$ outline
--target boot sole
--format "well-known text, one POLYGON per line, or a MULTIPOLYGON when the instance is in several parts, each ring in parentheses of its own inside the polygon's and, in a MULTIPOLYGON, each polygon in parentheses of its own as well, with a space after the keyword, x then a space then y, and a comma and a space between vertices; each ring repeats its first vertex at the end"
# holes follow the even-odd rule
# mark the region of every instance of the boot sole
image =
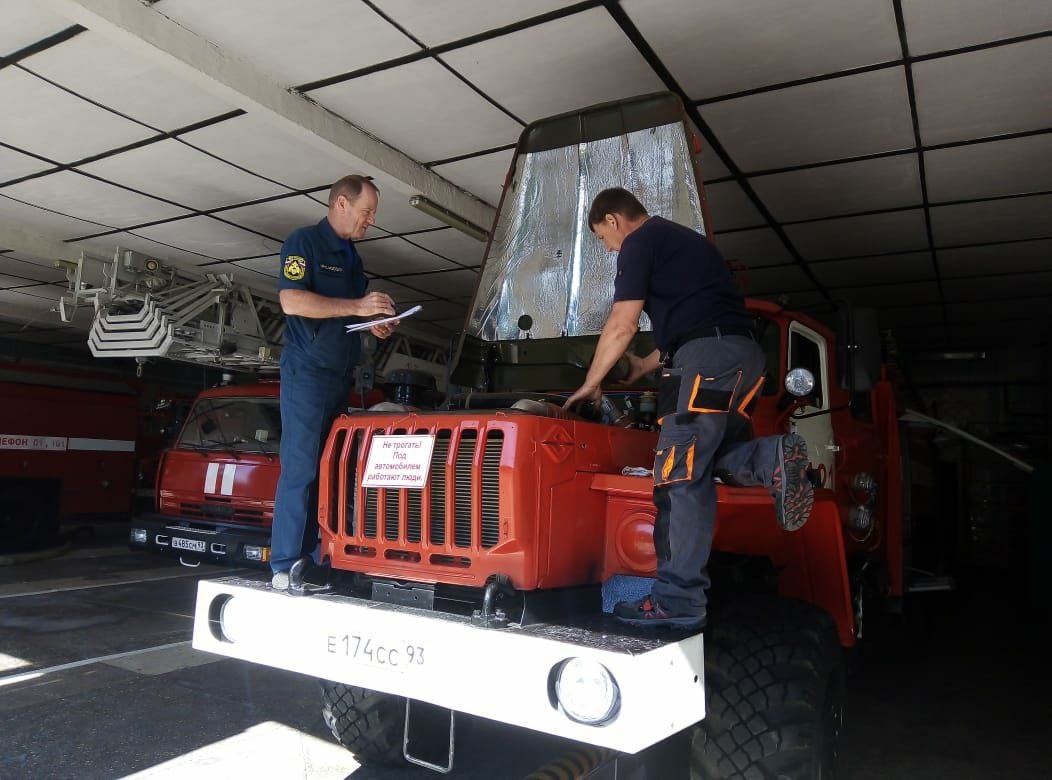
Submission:
POLYGON ((801 528, 809 519, 814 500, 813 487, 806 475, 806 469, 809 462, 805 440, 797 435, 786 435, 780 445, 781 462, 780 471, 781 485, 775 488, 776 516, 781 527, 787 531, 795 531, 801 528))

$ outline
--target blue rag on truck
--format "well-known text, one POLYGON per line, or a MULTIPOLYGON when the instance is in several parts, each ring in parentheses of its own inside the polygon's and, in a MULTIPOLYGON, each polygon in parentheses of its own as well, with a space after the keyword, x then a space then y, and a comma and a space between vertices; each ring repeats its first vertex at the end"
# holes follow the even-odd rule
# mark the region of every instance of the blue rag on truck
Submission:
POLYGON ((615 575, 602 584, 602 608, 604 612, 610 613, 618 602, 627 601, 635 601, 643 598, 648 595, 655 580, 651 578, 625 575, 615 575))

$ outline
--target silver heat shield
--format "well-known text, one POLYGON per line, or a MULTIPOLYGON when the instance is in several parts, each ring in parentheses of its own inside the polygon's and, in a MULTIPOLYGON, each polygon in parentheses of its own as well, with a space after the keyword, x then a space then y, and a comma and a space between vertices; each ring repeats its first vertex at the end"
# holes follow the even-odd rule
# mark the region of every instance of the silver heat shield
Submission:
MULTIPOLYGON (((523 314, 533 319, 529 336, 536 339, 598 334, 611 310, 617 253, 608 252, 585 224, 592 199, 604 188, 622 186, 635 194, 652 215, 659 215, 705 233, 688 138, 681 121, 577 145, 518 155, 515 172, 504 201, 465 332, 489 342, 525 337, 517 322, 523 314)), ((651 329, 645 313, 639 322, 642 330, 651 329)))

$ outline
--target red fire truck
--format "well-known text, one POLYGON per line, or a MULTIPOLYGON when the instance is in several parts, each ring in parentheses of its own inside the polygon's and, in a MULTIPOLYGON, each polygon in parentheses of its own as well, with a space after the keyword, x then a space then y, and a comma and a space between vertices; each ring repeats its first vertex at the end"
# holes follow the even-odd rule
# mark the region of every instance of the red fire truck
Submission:
POLYGON ((126 518, 132 509, 139 413, 137 384, 120 378, 23 363, 0 363, 0 551, 12 552, 44 546, 56 540, 61 521, 126 518))
MULTIPOLYGON (((601 407, 581 416, 561 409, 565 394, 579 386, 611 300, 612 260, 580 224, 590 197, 607 186, 631 186, 653 211, 710 233, 688 122, 676 97, 662 94, 585 109, 532 124, 523 132, 507 180, 452 380, 468 391, 430 412, 407 405, 337 419, 322 454, 318 519, 326 568, 306 570, 303 583, 326 581, 329 591, 292 599, 260 578, 230 578, 199 583, 193 645, 199 649, 323 678, 324 716, 336 738, 364 761, 416 763, 447 772, 453 765, 458 712, 568 738, 613 752, 607 777, 628 776, 644 765, 650 778, 832 777, 845 718, 844 653, 860 636, 864 596, 899 599, 905 591, 899 431, 894 389, 880 365, 880 344, 870 318, 846 315, 839 333, 810 317, 760 300, 748 303, 767 356, 767 380, 741 412, 749 415, 756 436, 799 432, 807 441, 816 500, 809 523, 793 534, 780 529, 766 489, 719 484, 708 628, 702 633, 631 630, 611 620, 608 602, 654 576, 652 477, 636 475, 654 465, 657 434, 643 410, 645 383, 625 390, 609 384, 601 407)), ((654 348, 643 331, 633 346, 638 355, 654 348)))

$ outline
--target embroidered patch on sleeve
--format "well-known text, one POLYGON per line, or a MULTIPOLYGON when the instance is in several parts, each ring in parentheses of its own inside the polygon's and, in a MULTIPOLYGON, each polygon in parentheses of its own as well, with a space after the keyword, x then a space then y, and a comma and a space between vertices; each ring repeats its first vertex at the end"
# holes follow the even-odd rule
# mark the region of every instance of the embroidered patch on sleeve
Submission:
POLYGON ((302 256, 295 255, 291 255, 285 258, 283 266, 283 273, 286 278, 292 281, 298 281, 303 279, 306 265, 305 260, 302 256))

